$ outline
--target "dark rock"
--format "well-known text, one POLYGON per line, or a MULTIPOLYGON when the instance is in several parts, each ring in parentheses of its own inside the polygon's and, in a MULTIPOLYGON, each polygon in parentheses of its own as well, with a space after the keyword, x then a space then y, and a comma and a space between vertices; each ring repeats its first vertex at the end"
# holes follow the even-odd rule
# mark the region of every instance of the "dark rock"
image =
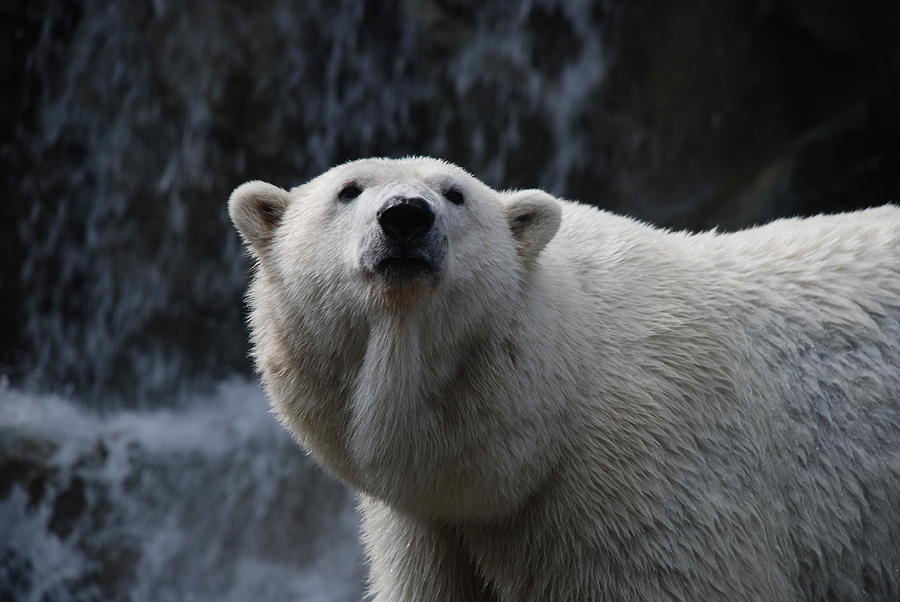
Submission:
POLYGON ((0 427, 0 475, 4 475, 0 482, 0 500, 6 499, 15 487, 20 487, 27 495, 27 503, 30 509, 34 509, 44 497, 47 483, 56 478, 53 457, 58 448, 58 444, 51 440, 35 436, 22 436, 7 427, 0 427))
POLYGON ((53 510, 47 527, 62 540, 69 536, 77 523, 81 521, 84 512, 87 506, 87 502, 85 494, 85 484, 82 478, 76 477, 56 496, 53 505, 53 510))
POLYGON ((900 7, 885 2, 864 11, 849 2, 722 3, 681 1, 662 4, 641 2, 616 7, 609 12, 607 44, 610 54, 607 74, 585 115, 592 152, 603 158, 601 170, 585 168, 572 179, 573 196, 666 225, 696 229, 716 226, 738 228, 781 216, 843 210, 885 203, 899 194, 900 122, 895 112, 883 109, 900 101, 900 41, 891 31, 900 20, 900 7))

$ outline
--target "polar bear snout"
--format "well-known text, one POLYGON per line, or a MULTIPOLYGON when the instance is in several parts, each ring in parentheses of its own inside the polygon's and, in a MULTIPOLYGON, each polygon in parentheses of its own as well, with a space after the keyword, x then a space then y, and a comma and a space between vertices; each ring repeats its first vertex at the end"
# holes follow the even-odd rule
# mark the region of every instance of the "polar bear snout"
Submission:
POLYGON ((399 244, 407 244, 425 236, 430 230, 435 220, 434 212, 424 199, 417 197, 395 197, 388 200, 385 204, 377 213, 377 219, 386 237, 392 242, 399 244))
POLYGON ((432 277, 441 272, 445 251, 445 241, 434 209, 424 198, 417 196, 396 195, 387 199, 375 214, 375 226, 377 234, 364 255, 363 262, 370 272, 392 280, 413 280, 432 277))

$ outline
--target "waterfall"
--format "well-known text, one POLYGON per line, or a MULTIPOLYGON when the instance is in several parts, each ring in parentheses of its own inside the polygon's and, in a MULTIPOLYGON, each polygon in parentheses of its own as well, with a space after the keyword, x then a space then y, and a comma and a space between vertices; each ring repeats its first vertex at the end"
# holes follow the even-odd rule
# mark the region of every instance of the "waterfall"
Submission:
POLYGON ((247 370, 241 299, 248 266, 227 219, 224 201, 232 188, 248 179, 265 179, 288 188, 346 159, 377 155, 431 154, 466 165, 491 184, 537 186, 562 193, 567 178, 585 155, 578 119, 587 94, 599 83, 602 73, 598 35, 591 31, 590 2, 526 2, 510 13, 488 3, 474 21, 442 24, 425 3, 390 7, 390 3, 276 1, 252 8, 236 5, 206 6, 201 3, 132 3, 86 0, 75 9, 70 2, 51 3, 28 63, 39 82, 33 93, 34 118, 17 133, 33 168, 17 186, 29 203, 19 233, 27 248, 22 268, 26 302, 24 334, 32 349, 26 380, 38 387, 72 391, 102 407, 172 398, 180 388, 247 370), (525 155, 542 168, 528 171, 528 181, 517 182, 522 166, 525 155), (553 22, 549 45, 537 33, 553 22), (442 66, 438 77, 428 70, 433 62, 442 66), (422 58, 423 45, 433 54, 422 58))
POLYGON ((266 401, 248 367, 243 298, 249 264, 226 215, 226 196, 243 180, 260 179, 291 187, 343 160, 374 155, 430 154, 462 164, 494 186, 541 186, 559 193, 584 154, 579 118, 586 96, 601 80, 600 44, 589 2, 485 3, 460 16, 452 3, 305 2, 286 0, 258 3, 47 1, 43 11, 18 14, 30 45, 22 60, 20 114, 13 131, 19 172, 7 187, 20 211, 15 233, 19 241, 22 323, 11 325, 24 350, 17 375, 0 386, 0 598, 26 601, 121 600, 356 600, 362 595, 363 570, 353 494, 317 467, 266 412, 266 401))

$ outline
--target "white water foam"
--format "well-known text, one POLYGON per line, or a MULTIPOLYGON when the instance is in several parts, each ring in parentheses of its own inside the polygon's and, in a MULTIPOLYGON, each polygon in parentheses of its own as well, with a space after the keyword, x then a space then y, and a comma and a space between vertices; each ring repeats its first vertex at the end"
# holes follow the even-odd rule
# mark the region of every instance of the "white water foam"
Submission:
POLYGON ((57 396, 27 394, 0 384, 0 466, 3 472, 0 502, 0 593, 21 601, 108 599, 147 600, 285 601, 290 600, 340 601, 360 599, 362 566, 357 540, 358 526, 352 493, 314 466, 268 414, 261 390, 246 381, 227 382, 183 410, 123 411, 101 414, 57 396))

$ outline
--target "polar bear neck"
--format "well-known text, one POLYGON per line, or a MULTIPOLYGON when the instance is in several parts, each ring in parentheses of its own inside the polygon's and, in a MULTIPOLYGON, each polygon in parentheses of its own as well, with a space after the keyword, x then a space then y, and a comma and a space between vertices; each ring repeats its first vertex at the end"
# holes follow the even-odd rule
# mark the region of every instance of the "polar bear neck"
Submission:
MULTIPOLYGON (((541 357, 546 346, 537 345, 539 331, 556 326, 545 321, 538 325, 524 319, 535 312, 523 303, 541 302, 531 279, 528 292, 522 289, 482 311, 478 320, 461 321, 446 309, 446 300, 436 299, 441 308, 425 304, 406 315, 382 314, 371 321, 363 355, 348 404, 350 423, 347 434, 347 451, 351 458, 354 486, 410 512, 444 518, 482 517, 507 512, 531 493, 546 476, 559 452, 559 443, 549 429, 539 426, 560 419, 561 400, 570 395, 568 371, 568 366, 541 357), (515 362, 524 360, 530 369, 524 372, 515 362), (535 389, 535 382, 553 384, 535 389)), ((562 318, 562 313, 550 312, 544 319, 562 318)))
POLYGON ((448 469, 447 465, 467 455, 462 453, 468 442, 460 439, 470 429, 461 427, 458 433, 448 432, 448 417, 473 402, 466 391, 458 385, 461 372, 471 372, 471 358, 484 366, 494 361, 489 350, 495 347, 498 338, 496 318, 485 320, 476 328, 459 328, 420 310, 407 315, 385 314, 373 320, 351 400, 351 425, 349 431, 349 451, 368 489, 398 491, 409 486, 409 494, 433 488, 418 478, 428 474, 438 475, 448 469))
POLYGON ((386 316, 372 325, 353 396, 352 440, 351 449, 357 463, 363 466, 370 466, 386 447, 403 432, 415 438, 418 424, 429 409, 424 403, 430 392, 430 385, 446 382, 455 362, 451 353, 437 354, 431 341, 422 336, 418 320, 395 316, 386 316))

